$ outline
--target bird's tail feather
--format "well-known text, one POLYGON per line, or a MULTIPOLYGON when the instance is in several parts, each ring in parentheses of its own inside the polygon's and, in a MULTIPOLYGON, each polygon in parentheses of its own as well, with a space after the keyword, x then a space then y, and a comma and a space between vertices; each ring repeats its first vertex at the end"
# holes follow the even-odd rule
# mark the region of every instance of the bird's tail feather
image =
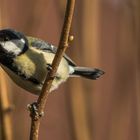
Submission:
POLYGON ((80 67, 74 67, 74 72, 71 74, 74 76, 81 76, 85 78, 95 80, 99 78, 99 77, 105 73, 104 71, 94 68, 80 67))

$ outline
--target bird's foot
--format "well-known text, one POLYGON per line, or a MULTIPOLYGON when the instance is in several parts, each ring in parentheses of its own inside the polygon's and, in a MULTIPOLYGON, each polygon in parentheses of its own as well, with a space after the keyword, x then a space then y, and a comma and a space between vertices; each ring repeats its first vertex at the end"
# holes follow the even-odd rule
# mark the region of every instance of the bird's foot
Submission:
POLYGON ((47 69, 48 71, 52 70, 52 65, 51 64, 47 64, 47 69))
MULTIPOLYGON (((52 69, 52 65, 51 64, 47 64, 47 70, 50 72, 52 69)), ((58 77, 57 72, 54 76, 50 76, 50 79, 53 79, 58 77)))

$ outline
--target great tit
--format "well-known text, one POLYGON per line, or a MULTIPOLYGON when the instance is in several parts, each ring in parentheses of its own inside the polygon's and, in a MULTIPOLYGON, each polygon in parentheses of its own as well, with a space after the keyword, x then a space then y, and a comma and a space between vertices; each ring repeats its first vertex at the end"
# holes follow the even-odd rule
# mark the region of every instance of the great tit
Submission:
MULTIPOLYGON (((40 39, 32 37, 26 36, 22 33, 14 30, 12 29, 2 29, 4 30, 0 30, 0 64, 1 66, 4 70, 15 83, 22 88, 34 94, 35 94, 39 95, 41 91, 43 84, 49 70, 50 70, 53 59, 57 50, 58 49, 54 46, 40 39)), ((94 68, 78 67, 65 53, 59 65, 59 66, 54 80, 52 84, 51 91, 55 89, 62 83, 68 79, 70 77, 79 76, 90 79, 95 80, 105 73, 104 72, 104 71, 94 68)))

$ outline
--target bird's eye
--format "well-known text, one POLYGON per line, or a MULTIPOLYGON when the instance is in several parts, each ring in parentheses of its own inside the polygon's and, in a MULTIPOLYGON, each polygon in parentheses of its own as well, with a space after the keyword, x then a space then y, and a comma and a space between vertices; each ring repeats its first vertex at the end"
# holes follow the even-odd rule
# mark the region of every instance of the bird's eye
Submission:
POLYGON ((1 39, 0 37, 0 41, 3 41, 1 42, 5 41, 9 41, 10 40, 9 37, 2 37, 1 39))
POLYGON ((4 39, 4 41, 9 41, 10 40, 9 37, 6 36, 4 39))

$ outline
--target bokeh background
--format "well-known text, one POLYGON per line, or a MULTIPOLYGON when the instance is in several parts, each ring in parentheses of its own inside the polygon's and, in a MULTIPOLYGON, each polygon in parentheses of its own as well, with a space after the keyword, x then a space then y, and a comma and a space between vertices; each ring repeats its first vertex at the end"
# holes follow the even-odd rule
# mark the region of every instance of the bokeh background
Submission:
MULTIPOLYGON (((76 6, 72 25, 71 34, 74 35, 74 39, 67 51, 67 54, 79 65, 102 68, 106 73, 103 77, 96 81, 92 81, 80 78, 71 78, 56 91, 50 95, 46 108, 45 117, 42 118, 40 133, 40 140, 112 140, 140 140, 140 57, 140 0, 76 0, 76 6)), ((64 16, 66 1, 62 0, 0 0, 0 28, 13 28, 28 35, 37 37, 42 39, 57 46, 59 41, 64 16)), ((12 132, 12 138, 9 140, 28 140, 30 131, 30 122, 29 113, 26 108, 27 104, 34 102, 37 98, 37 97, 25 91, 17 86, 9 79, 7 75, 3 76, 4 71, 0 70, 1 76, 0 80, 3 90, 8 90, 8 97, 10 100, 10 104, 14 105, 14 108, 11 114, 12 120, 11 118, 12 125, 10 129, 12 132), (7 89, 4 85, 4 76, 7 84, 7 89)))

